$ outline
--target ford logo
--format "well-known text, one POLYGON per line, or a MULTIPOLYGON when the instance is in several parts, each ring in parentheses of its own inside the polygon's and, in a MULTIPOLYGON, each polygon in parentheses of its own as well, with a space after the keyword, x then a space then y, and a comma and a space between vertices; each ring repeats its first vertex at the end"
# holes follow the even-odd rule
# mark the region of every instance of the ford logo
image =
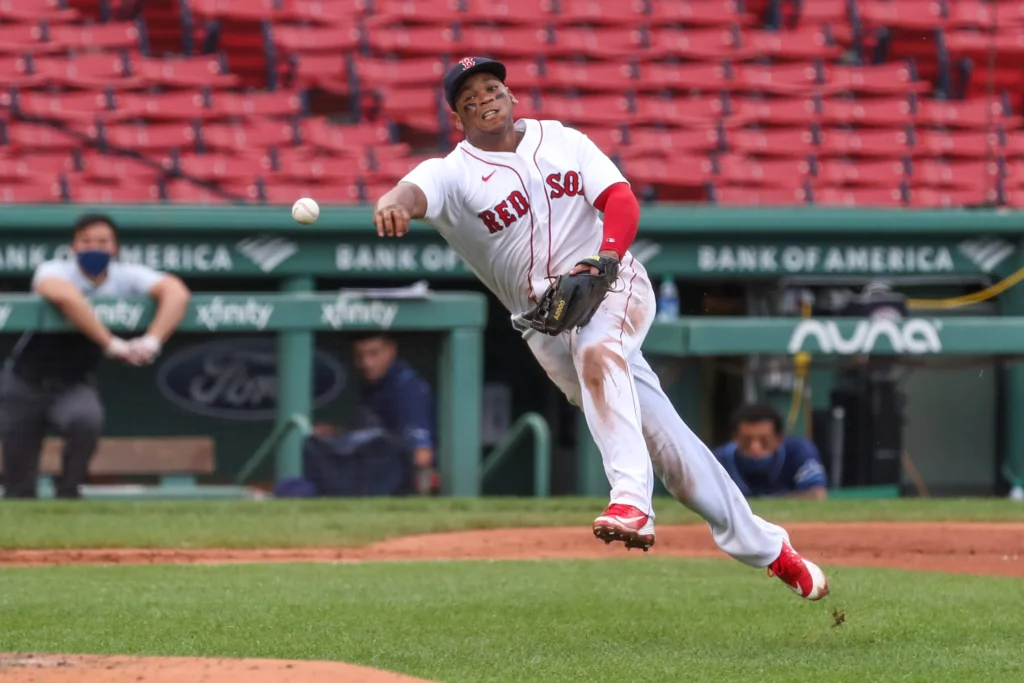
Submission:
MULTIPOLYGON (((187 347, 170 356, 161 364, 157 376, 158 387, 166 398, 184 410, 206 416, 236 420, 268 420, 276 418, 277 402, 277 360, 276 341, 271 338, 248 337, 213 341, 187 347)), ((314 407, 319 408, 329 403, 339 395, 345 384, 345 372, 337 361, 323 351, 317 351, 314 358, 314 407)))

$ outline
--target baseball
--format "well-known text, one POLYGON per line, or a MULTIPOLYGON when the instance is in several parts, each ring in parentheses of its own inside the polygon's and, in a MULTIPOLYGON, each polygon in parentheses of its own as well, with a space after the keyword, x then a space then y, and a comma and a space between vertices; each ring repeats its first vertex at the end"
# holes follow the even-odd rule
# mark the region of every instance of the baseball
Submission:
POLYGON ((319 208, 317 203, 311 198, 301 198, 293 204, 291 215, 296 222, 306 225, 313 224, 317 219, 319 215, 319 208))

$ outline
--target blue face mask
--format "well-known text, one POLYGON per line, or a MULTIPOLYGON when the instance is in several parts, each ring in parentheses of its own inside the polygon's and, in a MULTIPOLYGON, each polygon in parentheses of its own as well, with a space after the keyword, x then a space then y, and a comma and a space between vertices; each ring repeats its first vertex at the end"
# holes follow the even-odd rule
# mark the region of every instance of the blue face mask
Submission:
POLYGON ((775 467, 780 455, 778 450, 769 456, 762 458, 753 458, 745 455, 737 448, 736 455, 737 464, 742 471, 751 475, 762 475, 770 473, 775 467))
POLYGON ((110 254, 102 251, 85 251, 76 253, 77 262, 82 271, 91 276, 97 276, 103 273, 108 267, 110 260, 110 254))

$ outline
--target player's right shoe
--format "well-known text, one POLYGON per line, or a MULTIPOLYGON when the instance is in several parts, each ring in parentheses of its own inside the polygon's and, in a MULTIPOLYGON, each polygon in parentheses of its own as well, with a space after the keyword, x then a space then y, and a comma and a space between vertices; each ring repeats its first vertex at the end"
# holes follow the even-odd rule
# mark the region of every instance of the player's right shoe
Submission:
POLYGON ((780 555, 768 568, 768 575, 777 577, 799 595, 810 600, 818 600, 828 595, 829 591, 828 581, 822 570, 815 564, 801 557, 792 547, 788 541, 784 541, 780 555))
POLYGON ((633 506, 621 504, 610 504, 605 510, 603 514, 594 521, 593 528, 594 536, 608 544, 614 541, 620 541, 624 543, 627 549, 638 548, 646 551, 654 545, 655 537, 653 521, 649 516, 633 506))

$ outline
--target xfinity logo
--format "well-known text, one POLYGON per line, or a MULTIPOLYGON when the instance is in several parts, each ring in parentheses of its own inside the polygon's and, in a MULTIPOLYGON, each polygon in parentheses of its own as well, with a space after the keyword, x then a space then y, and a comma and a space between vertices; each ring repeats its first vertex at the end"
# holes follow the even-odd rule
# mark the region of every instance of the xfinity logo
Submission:
POLYGON ((334 329, 339 329, 348 325, 370 325, 384 329, 389 329, 398 313, 399 304, 377 300, 369 301, 356 298, 349 295, 340 295, 334 303, 322 305, 322 322, 328 324, 334 329))
POLYGON ((93 308, 96 316, 106 326, 133 330, 137 328, 145 311, 145 306, 141 304, 136 304, 123 300, 119 300, 114 303, 96 303, 93 308))
POLYGON ((835 321, 823 322, 811 319, 802 321, 796 328, 791 336, 788 347, 789 354, 795 354, 803 350, 808 338, 815 339, 819 353, 848 355, 872 353, 880 337, 885 337, 893 351, 898 354, 916 354, 939 353, 943 350, 940 337, 941 321, 931 321, 923 319, 910 319, 903 321, 885 319, 863 320, 857 323, 852 335, 846 338, 835 321))
POLYGON ((1001 239, 984 237, 965 240, 958 245, 958 251, 985 273, 989 273, 996 268, 1004 261, 1013 254, 1016 248, 1013 244, 1001 239))
POLYGON ((267 273, 272 272, 279 265, 298 252, 298 244, 280 237, 262 235, 244 239, 236 244, 236 248, 263 272, 267 273))
POLYGON ((221 296, 216 296, 208 303, 197 307, 198 322, 212 332, 223 326, 261 330, 265 329, 274 311, 274 306, 268 303, 264 304, 251 297, 241 303, 225 302, 221 296))

